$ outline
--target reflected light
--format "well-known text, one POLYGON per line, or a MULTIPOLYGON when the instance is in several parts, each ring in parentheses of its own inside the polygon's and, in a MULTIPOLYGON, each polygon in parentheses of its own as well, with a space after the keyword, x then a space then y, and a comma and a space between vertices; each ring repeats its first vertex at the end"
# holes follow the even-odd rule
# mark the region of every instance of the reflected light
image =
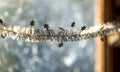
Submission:
POLYGON ((9 12, 7 11, 5 11, 4 14, 5 17, 8 17, 9 16, 9 12))
POLYGON ((76 58, 76 54, 73 52, 71 52, 67 57, 63 58, 63 61, 66 66, 71 66, 74 62, 76 58))
POLYGON ((21 9, 23 8, 18 8, 16 13, 19 14, 21 14, 23 10, 21 9))

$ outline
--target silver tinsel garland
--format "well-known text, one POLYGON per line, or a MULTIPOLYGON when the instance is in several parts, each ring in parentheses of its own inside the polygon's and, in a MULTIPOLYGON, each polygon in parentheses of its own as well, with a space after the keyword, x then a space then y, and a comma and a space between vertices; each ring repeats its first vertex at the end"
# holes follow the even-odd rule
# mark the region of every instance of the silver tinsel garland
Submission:
POLYGON ((5 23, 0 23, 0 37, 3 38, 10 38, 14 40, 20 40, 28 42, 33 42, 48 41, 54 41, 63 42, 74 41, 78 41, 82 39, 86 39, 93 38, 99 36, 113 34, 119 32, 120 32, 120 23, 109 22, 111 23, 107 23, 102 25, 95 25, 88 28, 82 29, 81 29, 74 31, 59 28, 58 31, 54 31, 54 30, 48 28, 48 29, 41 30, 39 29, 34 29, 33 26, 27 28, 25 27, 17 26, 9 25, 5 23))

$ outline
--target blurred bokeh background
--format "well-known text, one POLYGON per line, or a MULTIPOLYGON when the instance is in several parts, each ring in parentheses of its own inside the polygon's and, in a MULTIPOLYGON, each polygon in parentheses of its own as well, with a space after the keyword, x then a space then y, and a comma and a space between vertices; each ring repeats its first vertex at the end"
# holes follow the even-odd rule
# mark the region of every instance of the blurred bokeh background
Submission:
MULTIPOLYGON (((94 72, 95 56, 95 43, 94 39, 89 39, 73 42, 66 42, 62 48, 57 47, 58 43, 54 42, 45 42, 33 43, 29 43, 21 41, 17 41, 9 39, 4 39, 0 38, 0 72, 94 72)), ((51 29, 55 30, 59 27, 68 28, 70 27, 70 23, 74 21, 76 22, 76 27, 74 28, 80 28, 80 27, 85 25, 89 27, 90 26, 94 24, 94 0, 0 0, 0 18, 1 18, 6 22, 13 25, 16 25, 28 27, 29 23, 32 19, 35 20, 35 28, 43 28, 43 24, 46 23, 50 24, 51 29)))

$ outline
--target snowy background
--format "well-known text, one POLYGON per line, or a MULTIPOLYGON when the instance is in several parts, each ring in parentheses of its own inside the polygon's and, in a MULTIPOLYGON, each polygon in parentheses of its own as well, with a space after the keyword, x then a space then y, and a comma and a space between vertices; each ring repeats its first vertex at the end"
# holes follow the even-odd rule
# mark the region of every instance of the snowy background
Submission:
MULTIPOLYGON (((57 47, 58 43, 54 42, 45 42, 33 43, 29 43, 21 41, 17 41, 9 39, 4 39, 0 38, 0 72, 94 72, 95 54, 95 43, 94 39, 89 39, 73 42, 66 42, 62 48, 57 47)), ((84 25, 89 26, 93 25, 94 23, 94 0, 0 0, 0 18, 1 18, 6 22, 13 25, 16 25, 28 27, 29 23, 32 19, 35 20, 35 28, 43 28, 44 23, 48 23, 51 29, 55 30, 59 27, 67 28, 70 27, 70 23, 74 21, 76 22, 76 27, 74 28, 79 28, 84 25)))

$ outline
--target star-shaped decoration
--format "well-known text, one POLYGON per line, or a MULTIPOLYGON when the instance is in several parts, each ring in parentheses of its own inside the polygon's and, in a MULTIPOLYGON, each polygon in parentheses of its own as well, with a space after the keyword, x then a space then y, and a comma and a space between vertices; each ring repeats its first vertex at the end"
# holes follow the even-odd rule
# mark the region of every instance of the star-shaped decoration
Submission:
POLYGON ((30 25, 31 27, 35 25, 35 21, 33 19, 31 22, 30 20, 30 25))
POLYGON ((59 48, 63 47, 63 42, 62 42, 58 44, 58 47, 61 47, 59 48))
POLYGON ((44 24, 44 28, 47 29, 49 28, 49 25, 48 24, 44 24))
POLYGON ((0 23, 3 24, 3 20, 1 19, 0 18, 0 23))
POLYGON ((74 27, 75 26, 75 22, 74 21, 71 23, 71 27, 74 27))
POLYGON ((82 29, 80 30, 85 30, 86 28, 86 26, 84 26, 80 28, 82 29))

